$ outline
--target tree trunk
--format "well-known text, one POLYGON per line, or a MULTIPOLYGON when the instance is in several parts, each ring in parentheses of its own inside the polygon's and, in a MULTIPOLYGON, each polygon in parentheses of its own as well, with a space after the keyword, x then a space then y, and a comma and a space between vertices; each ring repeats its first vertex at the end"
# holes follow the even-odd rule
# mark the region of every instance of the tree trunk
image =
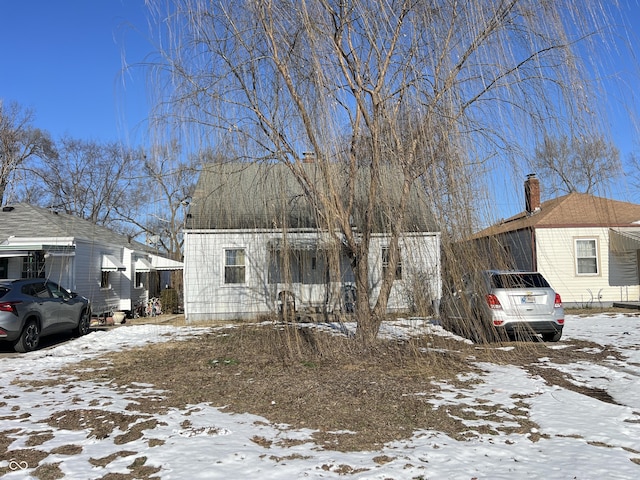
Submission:
POLYGON ((357 294, 356 299, 356 340, 362 347, 366 348, 375 342, 378 330, 381 323, 381 319, 374 316, 371 308, 371 304, 369 282, 369 276, 368 245, 360 247, 359 258, 355 266, 355 270, 356 290, 357 294))

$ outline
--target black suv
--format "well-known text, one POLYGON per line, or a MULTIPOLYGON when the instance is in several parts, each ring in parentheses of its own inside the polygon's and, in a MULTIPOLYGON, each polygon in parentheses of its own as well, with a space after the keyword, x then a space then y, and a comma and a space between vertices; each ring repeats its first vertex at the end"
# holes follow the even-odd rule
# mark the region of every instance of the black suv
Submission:
POLYGON ((68 330, 73 330, 76 335, 83 335, 89 332, 91 313, 90 303, 88 299, 65 289, 53 282, 40 278, 33 279, 7 280, 0 280, 0 341, 12 343, 16 352, 27 352, 37 349, 41 337, 68 330))

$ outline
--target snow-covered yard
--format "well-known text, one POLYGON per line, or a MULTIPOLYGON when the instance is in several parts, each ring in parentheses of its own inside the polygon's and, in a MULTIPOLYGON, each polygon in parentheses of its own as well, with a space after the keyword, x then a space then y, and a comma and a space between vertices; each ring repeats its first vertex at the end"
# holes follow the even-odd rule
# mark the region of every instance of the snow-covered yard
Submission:
MULTIPOLYGON (((480 433, 467 440, 456 440, 438 431, 416 431, 410 440, 390 443, 376 451, 343 453, 319 448, 311 439, 312 431, 271 424, 257 416, 233 414, 202 404, 157 415, 152 423, 142 414, 133 429, 102 434, 97 425, 83 425, 82 412, 96 407, 110 412, 115 423, 119 417, 135 418, 139 414, 130 407, 140 396, 150 396, 162 401, 162 393, 152 385, 134 384, 126 392, 107 383, 77 382, 71 387, 56 381, 54 371, 109 352, 156 342, 164 342, 202 334, 207 328, 136 325, 95 333, 49 349, 19 356, 1 357, 0 398, 0 474, 7 478, 53 478, 96 479, 121 474, 112 478, 213 479, 257 478, 266 479, 321 478, 386 479, 503 479, 526 478, 563 479, 640 479, 640 319, 634 316, 604 315, 581 317, 568 315, 563 340, 547 348, 564 349, 563 342, 573 339, 596 342, 599 361, 556 364, 549 358, 539 357, 537 367, 552 367, 567 373, 581 385, 606 392, 613 401, 607 402, 553 385, 519 367, 482 363, 483 373, 461 388, 443 384, 438 398, 428 400, 437 408, 461 407, 478 411, 477 420, 464 420, 469 428, 480 433), (528 433, 482 433, 482 426, 495 421, 507 426, 518 412, 527 416, 535 426, 528 433), (496 407, 497 415, 482 419, 488 404, 496 407)), ((384 325, 384 335, 412 335, 428 329, 431 333, 450 335, 429 323, 398 321, 384 325)))

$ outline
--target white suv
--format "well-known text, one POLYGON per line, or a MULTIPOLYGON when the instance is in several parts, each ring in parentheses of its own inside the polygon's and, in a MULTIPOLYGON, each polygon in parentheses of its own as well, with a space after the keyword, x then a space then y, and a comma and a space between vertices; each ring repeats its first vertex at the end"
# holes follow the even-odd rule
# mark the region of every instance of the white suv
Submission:
POLYGON ((541 335, 544 341, 556 342, 560 340, 564 323, 564 312, 560 296, 539 272, 529 272, 488 270, 466 275, 463 279, 461 289, 455 290, 443 298, 441 312, 441 320, 444 327, 456 333, 478 342, 506 339, 531 338, 532 335, 541 335))

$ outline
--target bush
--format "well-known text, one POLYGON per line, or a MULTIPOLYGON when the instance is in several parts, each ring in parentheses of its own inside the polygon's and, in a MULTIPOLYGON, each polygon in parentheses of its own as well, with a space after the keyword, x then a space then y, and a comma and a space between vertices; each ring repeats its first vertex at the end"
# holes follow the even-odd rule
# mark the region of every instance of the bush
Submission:
POLYGON ((171 289, 166 289, 161 292, 160 299, 161 301, 163 313, 177 313, 179 310, 179 296, 177 290, 171 289))

